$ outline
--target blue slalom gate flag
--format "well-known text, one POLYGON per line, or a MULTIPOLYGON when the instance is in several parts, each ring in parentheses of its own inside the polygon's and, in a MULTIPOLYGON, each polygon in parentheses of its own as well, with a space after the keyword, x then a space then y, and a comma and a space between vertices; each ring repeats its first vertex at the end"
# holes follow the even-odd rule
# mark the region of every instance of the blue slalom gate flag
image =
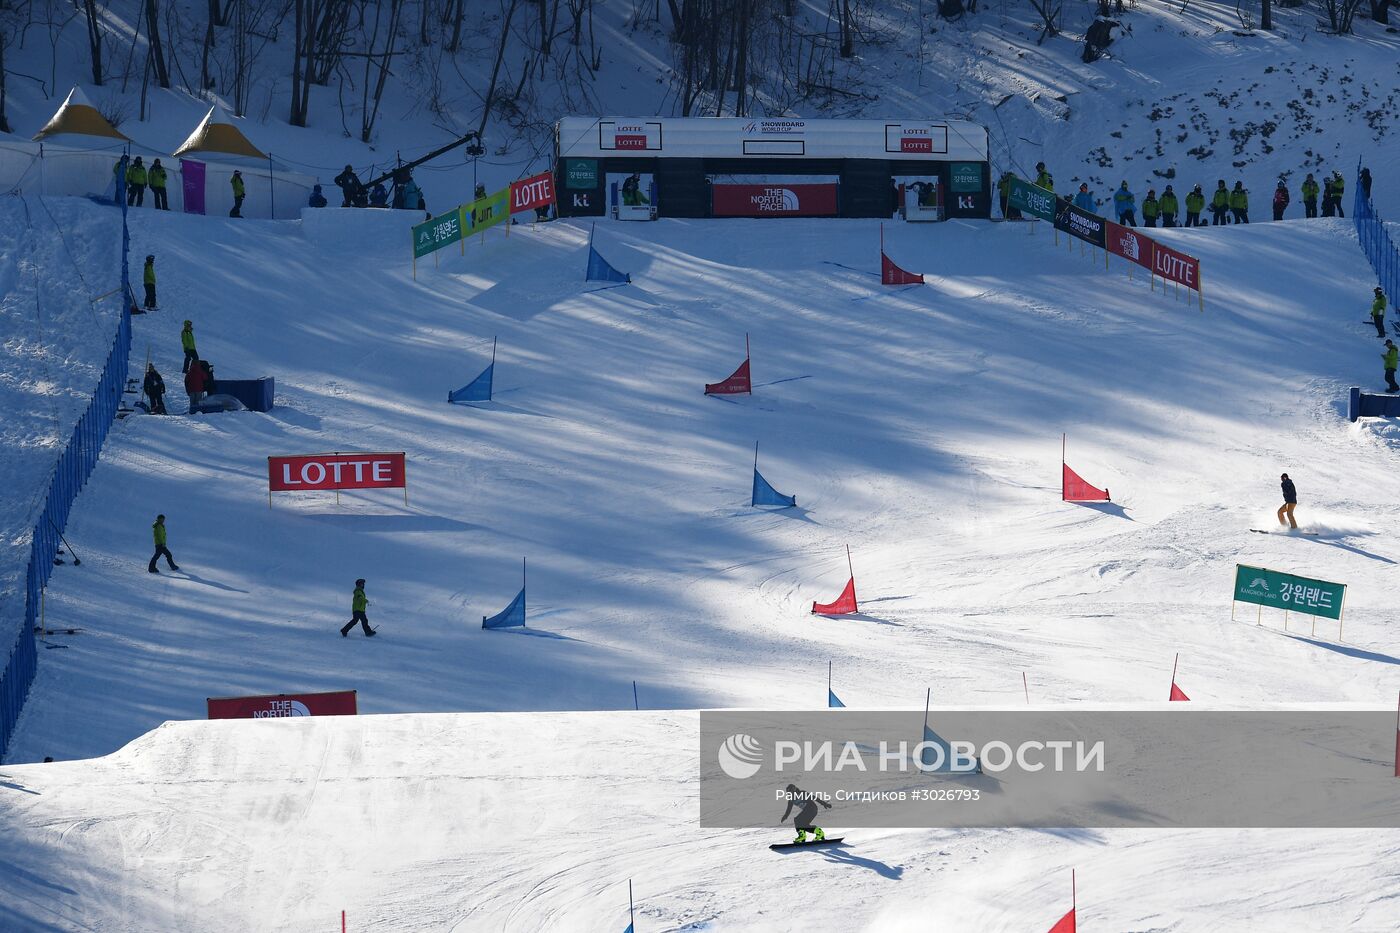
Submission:
POLYGON ((845 705, 829 687, 828 694, 828 708, 845 708, 845 705))
POLYGON ((779 492, 763 477, 756 467, 753 472, 753 483, 751 499, 751 506, 769 506, 792 507, 796 506, 795 495, 784 495, 779 492))
POLYGON ((527 591, 523 588, 507 607, 501 612, 496 615, 483 618, 482 628, 491 629, 511 627, 524 627, 526 612, 525 603, 527 591))
POLYGON ((937 747, 942 753, 941 763, 933 748, 921 748, 920 761, 925 770, 930 770, 936 773, 969 774, 980 772, 980 764, 974 757, 972 766, 955 766, 953 750, 948 742, 940 736, 925 721, 924 728, 924 742, 937 747))
POLYGON ((449 393, 448 397, 449 403, 456 403, 482 401, 490 401, 492 397, 493 380, 497 341, 494 337, 491 362, 481 374, 465 386, 449 393))
POLYGON ((630 275, 619 271, 604 259, 593 246, 593 231, 590 229, 589 251, 588 262, 586 272, 586 281, 594 281, 624 283, 630 283, 630 275))
POLYGON ((456 403, 482 401, 490 401, 492 396, 494 361, 477 377, 465 386, 449 393, 449 402, 456 403))

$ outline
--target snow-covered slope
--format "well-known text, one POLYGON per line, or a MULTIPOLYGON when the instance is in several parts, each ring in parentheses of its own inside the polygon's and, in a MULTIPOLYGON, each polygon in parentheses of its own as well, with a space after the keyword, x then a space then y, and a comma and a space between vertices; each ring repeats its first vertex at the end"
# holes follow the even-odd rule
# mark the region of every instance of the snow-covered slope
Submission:
POLYGON ((850 931, 1046 930, 1068 909, 1070 868, 1077 869, 1080 930, 1260 932, 1288 928, 1393 931, 1400 835, 1393 831, 850 831, 847 847, 779 855, 766 849, 777 831, 701 831, 696 824, 696 713, 631 711, 621 713, 469 714, 171 723, 102 760, 5 768, 0 774, 0 817, 6 840, 0 898, 7 908, 6 930, 107 930, 299 931, 336 929, 342 909, 350 931, 600 931, 626 928, 629 878, 637 903, 636 931, 850 931))

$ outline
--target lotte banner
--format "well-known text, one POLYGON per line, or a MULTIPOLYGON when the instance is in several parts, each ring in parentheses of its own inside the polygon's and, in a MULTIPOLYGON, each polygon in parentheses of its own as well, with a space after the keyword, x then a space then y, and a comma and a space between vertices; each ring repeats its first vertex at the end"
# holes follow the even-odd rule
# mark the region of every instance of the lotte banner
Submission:
POLYGON ((1154 241, 1151 271, 1169 281, 1176 282, 1190 289, 1200 291, 1200 264, 1198 259, 1165 246, 1159 242, 1154 241))
POLYGON ((207 719, 266 718, 289 718, 309 716, 344 715, 357 715, 357 693, 353 690, 305 694, 287 694, 218 698, 207 698, 207 719))
POLYGON ((555 203, 554 177, 550 172, 546 172, 510 184, 510 213, 522 212, 555 203))
POLYGON ((406 497, 406 456, 403 452, 383 453, 338 453, 268 457, 268 477, 269 501, 273 491, 311 491, 353 489, 404 488, 406 497))

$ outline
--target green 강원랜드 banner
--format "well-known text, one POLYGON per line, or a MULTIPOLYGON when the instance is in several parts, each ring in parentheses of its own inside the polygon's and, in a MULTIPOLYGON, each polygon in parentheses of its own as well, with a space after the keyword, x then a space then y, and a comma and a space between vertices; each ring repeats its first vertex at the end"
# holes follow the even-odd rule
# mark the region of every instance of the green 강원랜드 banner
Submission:
POLYGON ((1245 565, 1237 565, 1234 600, 1327 618, 1340 620, 1346 589, 1346 585, 1245 565))
POLYGON ((1056 197, 1053 193, 1014 176, 1010 181, 1008 196, 1008 205, 1028 215, 1044 220, 1054 222, 1056 215, 1056 197))
POLYGON ((480 232, 509 219, 509 187, 461 207, 468 235, 480 232))
POLYGON ((420 258, 452 243, 458 242, 463 236, 460 208, 412 227, 414 250, 414 258, 420 258))

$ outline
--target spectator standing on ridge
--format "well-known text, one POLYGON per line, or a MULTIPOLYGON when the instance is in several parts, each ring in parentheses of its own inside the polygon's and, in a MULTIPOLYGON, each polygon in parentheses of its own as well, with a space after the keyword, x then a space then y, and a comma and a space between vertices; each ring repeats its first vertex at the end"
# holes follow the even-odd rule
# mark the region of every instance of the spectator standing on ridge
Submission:
POLYGON ((1341 203, 1345 185, 1340 173, 1334 171, 1333 175, 1324 179, 1323 188, 1323 209, 1322 213, 1324 217, 1345 217, 1341 203))
POLYGON ((1248 192, 1243 186, 1242 181, 1237 181, 1233 190, 1229 195, 1229 205, 1235 224, 1248 224, 1248 192))
POLYGON ((1230 202, 1230 193, 1226 187, 1226 183, 1222 178, 1218 183, 1217 188, 1213 194, 1211 202, 1211 209, 1213 216, 1211 225, 1224 225, 1228 223, 1227 214, 1230 202))
POLYGON ((1089 191, 1087 183, 1081 183, 1078 191, 1073 200, 1074 205, 1078 208, 1088 213, 1095 213, 1097 204, 1093 196, 1089 191))
POLYGON ((1289 524, 1295 531, 1298 527, 1294 516, 1294 510, 1297 504, 1297 497, 1296 488, 1286 472, 1281 477, 1281 487, 1285 503, 1278 510, 1278 518, 1280 525, 1289 524))
POLYGON ((1385 339, 1384 317, 1387 300, 1382 288, 1378 286, 1374 290, 1374 299, 1371 308, 1371 315, 1372 321, 1377 330, 1378 339, 1385 339))
POLYGON ((1036 166, 1037 175, 1034 184, 1043 189, 1054 193, 1054 183, 1053 176, 1046 169, 1045 162, 1038 162, 1036 166))
POLYGON ((1383 356, 1388 393, 1395 393, 1400 390, 1395 378, 1398 360, 1400 360, 1400 352, 1391 339, 1386 339, 1386 351, 1383 356))
POLYGON ((342 207, 349 207, 356 206, 356 203, 362 195, 363 185, 351 165, 347 164, 342 172, 333 179, 333 183, 341 188, 343 200, 342 207))
POLYGON ((245 195, 246 191, 241 171, 235 170, 230 180, 231 187, 234 200, 234 205, 229 214, 230 217, 242 218, 241 208, 245 195))
POLYGON ((328 206, 328 201, 322 192, 322 185, 316 184, 313 189, 308 201, 309 208, 324 208, 328 206))
POLYGON ((144 191, 148 181, 147 171, 140 156, 137 156, 129 166, 126 173, 127 193, 127 200, 128 206, 142 206, 144 201, 144 191))
POLYGON ((189 414, 195 413, 207 390, 208 382, 208 374, 201 360, 196 359, 185 374, 184 381, 185 388, 189 398, 189 414))
POLYGON ((1370 171, 1368 167, 1362 167, 1360 174, 1360 184, 1364 199, 1368 201, 1371 199, 1371 193, 1372 179, 1370 171))
POLYGON ((153 207, 158 210, 169 211, 167 196, 167 173, 159 158, 155 158, 151 166, 148 175, 148 182, 153 198, 153 207))
POLYGON ((997 182, 998 195, 1000 211, 1003 219, 1011 219, 1009 212, 1009 197, 1011 180, 1013 176, 1010 171, 1004 171, 997 182))
POLYGON ((148 565, 148 573, 159 573, 156 564, 159 557, 164 556, 170 570, 177 571, 181 568, 173 562, 173 556, 167 546, 167 530, 165 524, 165 515, 159 514, 152 526, 152 532, 155 551, 148 565))
POLYGON ((1120 188, 1114 193, 1113 200, 1118 224, 1128 226, 1137 226, 1135 217, 1136 203, 1135 197, 1129 189, 1127 181, 1123 180, 1120 184, 1120 188))
POLYGON ((1308 173, 1301 187, 1301 194, 1305 211, 1305 218, 1316 218, 1318 214, 1318 201, 1319 187, 1312 173, 1308 173))
POLYGON ((163 415, 167 413, 163 401, 163 396, 166 390, 163 379, 153 364, 148 364, 148 368, 143 381, 143 390, 149 400, 151 414, 163 415))
POLYGON ((1179 211, 1179 202, 1171 184, 1167 184, 1159 203, 1164 227, 1177 227, 1176 218, 1179 211))
POLYGON ((146 311, 157 310, 155 259, 154 255, 147 255, 145 260, 143 271, 144 299, 144 307, 146 311))
POLYGON ((423 200, 421 194, 421 190, 417 185, 415 181, 410 177, 405 184, 403 189, 404 195, 403 208, 410 210, 424 210, 423 200))
POLYGON ((1154 229, 1157 225, 1157 219, 1161 211, 1160 204, 1156 196, 1155 189, 1149 189, 1148 193, 1143 202, 1142 209, 1144 226, 1154 229))
POLYGON ((1345 186, 1344 179, 1340 171, 1333 171, 1332 187, 1334 199, 1334 207, 1337 217, 1342 218, 1346 217, 1343 207, 1343 198, 1345 186))
POLYGON ((183 329, 180 336, 184 355, 184 361, 182 365, 182 373, 188 373, 192 363, 198 360, 195 338, 192 327, 192 321, 186 319, 183 323, 183 329))
POLYGON ((362 578, 356 580, 352 598, 352 619, 339 630, 342 637, 347 637, 349 631, 358 622, 366 636, 374 636, 377 632, 371 628, 367 620, 366 611, 369 602, 365 595, 364 589, 366 581, 362 578))
POLYGON ((1290 197, 1284 181, 1280 180, 1277 184, 1273 197, 1273 221, 1281 221, 1285 211, 1290 202, 1290 197))
POLYGON ((1201 186, 1197 183, 1186 196, 1185 200, 1186 214, 1185 227, 1196 227, 1203 226, 1200 216, 1205 206, 1205 198, 1201 186))

